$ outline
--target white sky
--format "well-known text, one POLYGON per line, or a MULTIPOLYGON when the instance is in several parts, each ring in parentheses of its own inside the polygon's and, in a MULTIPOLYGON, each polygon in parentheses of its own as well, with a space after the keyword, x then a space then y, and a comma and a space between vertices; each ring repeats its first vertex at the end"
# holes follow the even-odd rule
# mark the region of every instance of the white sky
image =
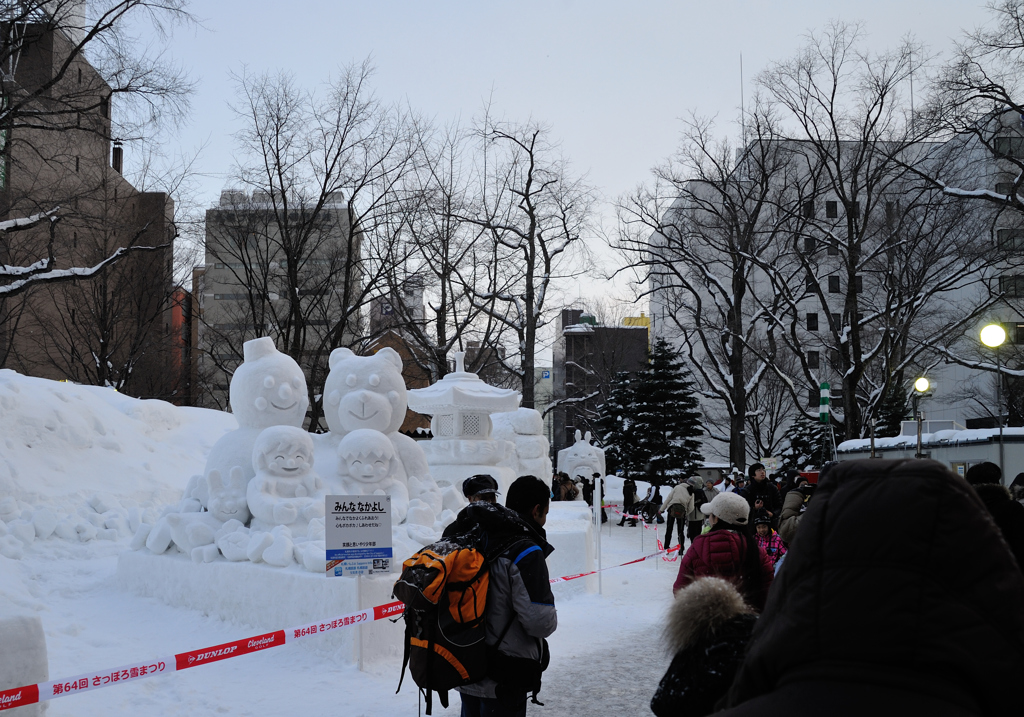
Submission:
MULTIPOLYGON (((450 2, 299 0, 289 3, 260 0, 198 0, 192 5, 204 28, 175 34, 170 51, 199 82, 192 123, 175 138, 184 152, 207 143, 200 159, 202 203, 211 206, 226 183, 232 162, 234 119, 226 104, 235 92, 227 74, 244 66, 254 71, 286 69, 311 88, 341 66, 371 56, 377 69, 373 84, 382 100, 405 100, 415 109, 440 123, 459 118, 468 124, 491 96, 498 113, 509 119, 536 119, 547 123, 574 166, 609 202, 649 178, 649 169, 672 152, 679 138, 680 118, 691 110, 718 116, 721 131, 735 136, 740 96, 740 52, 749 96, 753 76, 770 61, 792 57, 807 29, 820 28, 831 19, 863 21, 871 47, 890 47, 909 32, 935 52, 946 50, 962 31, 988 20, 988 13, 977 0, 899 0, 740 2, 561 0, 502 2, 450 2)), ((624 294, 622 282, 611 290, 624 294)))

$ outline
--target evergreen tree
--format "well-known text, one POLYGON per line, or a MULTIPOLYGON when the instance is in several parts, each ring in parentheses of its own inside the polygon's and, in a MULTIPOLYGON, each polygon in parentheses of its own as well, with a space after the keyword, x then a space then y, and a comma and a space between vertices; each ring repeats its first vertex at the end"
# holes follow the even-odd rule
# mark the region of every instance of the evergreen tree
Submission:
POLYGON ((900 435, 902 431, 902 421, 911 419, 912 413, 906 390, 902 385, 894 384, 890 389, 879 408, 879 414, 875 429, 875 437, 891 437, 900 435))
POLYGON ((828 426, 813 418, 801 412, 789 427, 785 437, 790 444, 779 452, 781 460, 780 471, 785 471, 791 469, 802 471, 809 467, 820 468, 823 461, 823 451, 828 452, 825 448, 828 426))
POLYGON ((627 477, 638 472, 631 458, 632 454, 632 436, 633 421, 630 413, 634 399, 632 383, 628 373, 621 372, 616 374, 612 381, 608 397, 604 403, 598 407, 598 413, 594 423, 598 440, 605 452, 606 469, 609 474, 614 474, 621 469, 627 477))
POLYGON ((648 482, 659 485, 674 484, 689 477, 703 464, 699 436, 703 435, 698 399, 694 394, 695 386, 678 353, 663 339, 658 339, 649 357, 647 368, 640 373, 636 381, 631 414, 634 421, 632 428, 633 463, 644 468, 648 482))

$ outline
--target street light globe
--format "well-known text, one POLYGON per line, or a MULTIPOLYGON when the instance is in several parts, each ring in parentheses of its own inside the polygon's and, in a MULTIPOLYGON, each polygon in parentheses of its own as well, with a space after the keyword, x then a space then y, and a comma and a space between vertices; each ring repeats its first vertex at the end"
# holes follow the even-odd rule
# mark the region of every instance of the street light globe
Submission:
POLYGON ((980 335, 981 342, 986 346, 990 348, 996 348, 1002 345, 1006 339, 1006 330, 999 324, 989 324, 982 329, 980 335))
POLYGON ((927 392, 930 386, 928 379, 924 377, 920 377, 915 380, 914 384, 914 388, 917 392, 922 393, 927 392))

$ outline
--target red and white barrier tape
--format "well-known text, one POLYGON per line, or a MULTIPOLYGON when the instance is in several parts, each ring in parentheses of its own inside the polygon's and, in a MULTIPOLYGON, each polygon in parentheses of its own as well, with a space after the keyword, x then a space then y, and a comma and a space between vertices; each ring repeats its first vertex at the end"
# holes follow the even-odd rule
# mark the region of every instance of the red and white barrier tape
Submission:
MULTIPOLYGON (((227 659, 282 646, 289 643, 366 623, 398 616, 404 612, 404 605, 400 600, 320 622, 316 622, 178 654, 126 665, 113 669, 81 674, 74 677, 0 691, 0 711, 14 708, 75 694, 200 666, 227 659)), ((574 580, 618 567, 642 562, 665 552, 659 551, 628 562, 584 573, 551 579, 552 584, 574 580)))

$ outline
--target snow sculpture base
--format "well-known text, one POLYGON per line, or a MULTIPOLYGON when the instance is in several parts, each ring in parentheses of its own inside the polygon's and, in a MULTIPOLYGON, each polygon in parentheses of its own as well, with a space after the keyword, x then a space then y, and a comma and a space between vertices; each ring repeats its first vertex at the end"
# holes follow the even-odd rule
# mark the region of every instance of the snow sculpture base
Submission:
MULTIPOLYGON (((593 517, 589 506, 581 502, 558 502, 550 502, 550 509, 545 527, 548 541, 555 549, 547 560, 549 574, 552 578, 583 573, 596 568, 593 541, 593 517)), ((597 591, 597 582, 594 576, 562 583, 558 583, 553 586, 556 598, 560 595, 597 591)))
MULTIPOLYGON (((216 561, 211 563, 196 563, 183 554, 154 555, 146 551, 123 552, 118 558, 117 579, 119 587, 140 596, 153 597, 170 606, 193 609, 259 632, 264 632, 300 626, 390 602, 395 575, 365 576, 361 578, 329 577, 308 572, 297 565, 281 568, 247 562, 216 561)), ((342 664, 363 665, 384 659, 401 659, 404 624, 383 620, 293 643, 283 649, 304 649, 342 664)))
MULTIPOLYGON (((36 615, 8 615, 0 618, 0 690, 9 689, 48 681, 48 660, 45 636, 40 617, 36 615)), ((4 713, 16 717, 35 717, 46 714, 47 701, 14 709, 4 713)))

